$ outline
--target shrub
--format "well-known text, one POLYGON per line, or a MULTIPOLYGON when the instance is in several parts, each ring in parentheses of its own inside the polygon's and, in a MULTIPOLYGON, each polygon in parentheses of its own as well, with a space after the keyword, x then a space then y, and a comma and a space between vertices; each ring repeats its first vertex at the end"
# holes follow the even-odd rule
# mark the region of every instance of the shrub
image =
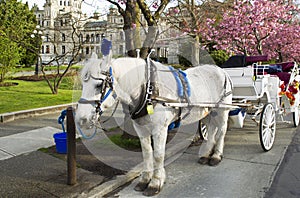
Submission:
POLYGON ((212 51, 210 54, 211 56, 214 60, 216 64, 216 65, 221 66, 227 59, 228 61, 229 55, 223 50, 214 50, 216 51, 212 51))

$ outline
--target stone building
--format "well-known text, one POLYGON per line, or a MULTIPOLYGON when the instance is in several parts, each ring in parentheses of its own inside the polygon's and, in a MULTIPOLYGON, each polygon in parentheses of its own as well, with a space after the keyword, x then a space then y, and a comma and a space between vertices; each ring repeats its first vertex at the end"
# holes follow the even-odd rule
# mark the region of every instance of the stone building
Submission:
MULTIPOLYGON (((42 45, 40 49, 40 55, 44 64, 58 64, 69 63, 77 52, 79 53, 77 57, 80 60, 90 57, 93 52, 101 56, 101 42, 103 38, 107 38, 113 42, 112 50, 115 57, 126 55, 125 42, 125 35, 123 29, 124 22, 123 17, 119 14, 117 9, 112 7, 110 8, 105 20, 96 13, 92 16, 88 17, 81 12, 81 0, 46 0, 46 2, 41 10, 36 8, 35 12, 39 26, 39 32, 42 32, 42 45)), ((154 48, 156 49, 156 57, 168 57, 169 53, 169 46, 170 40, 166 34, 161 34, 154 48)), ((165 23, 162 21, 160 25, 161 31, 165 31, 166 27, 164 27, 165 23)), ((176 57, 174 60, 174 56, 170 56, 171 63, 176 62, 176 57)), ((175 53, 176 51, 173 46, 171 51, 175 53)), ((141 38, 143 39, 144 35, 142 33, 141 38)))

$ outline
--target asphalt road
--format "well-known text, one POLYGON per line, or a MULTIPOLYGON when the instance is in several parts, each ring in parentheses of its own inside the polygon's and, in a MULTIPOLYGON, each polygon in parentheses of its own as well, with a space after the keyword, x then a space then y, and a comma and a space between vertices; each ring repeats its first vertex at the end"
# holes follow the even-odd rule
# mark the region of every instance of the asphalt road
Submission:
MULTIPOLYGON (((199 197, 213 197, 230 198, 237 197, 241 198, 258 197, 300 197, 300 144, 299 131, 297 134, 295 128, 288 124, 282 123, 277 124, 276 140, 273 149, 268 152, 264 152, 260 146, 258 134, 258 128, 254 122, 247 120, 243 129, 233 129, 228 131, 225 142, 225 149, 224 158, 220 165, 216 167, 197 164, 197 154, 199 147, 190 147, 178 158, 166 167, 167 176, 167 180, 163 189, 156 197, 188 197, 192 198, 199 197), (287 149, 290 144, 291 146, 287 149)), ((140 197, 143 195, 139 192, 135 192, 133 189, 137 182, 137 179, 131 184, 114 195, 117 197, 140 197)))

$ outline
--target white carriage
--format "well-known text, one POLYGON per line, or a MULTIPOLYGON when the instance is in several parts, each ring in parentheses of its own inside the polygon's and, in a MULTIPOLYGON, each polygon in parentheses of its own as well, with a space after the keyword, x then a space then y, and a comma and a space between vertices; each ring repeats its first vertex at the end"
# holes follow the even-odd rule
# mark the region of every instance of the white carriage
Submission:
POLYGON ((251 57, 239 56, 233 56, 221 67, 227 71, 233 82, 233 103, 241 108, 231 112, 237 112, 229 117, 229 127, 243 127, 243 123, 246 113, 259 125, 259 135, 261 145, 264 151, 269 151, 272 147, 274 142, 276 129, 276 121, 292 122, 296 128, 299 124, 299 83, 300 79, 298 67, 295 62, 277 63, 278 64, 264 65, 258 63, 266 60, 267 56, 255 56, 251 57))

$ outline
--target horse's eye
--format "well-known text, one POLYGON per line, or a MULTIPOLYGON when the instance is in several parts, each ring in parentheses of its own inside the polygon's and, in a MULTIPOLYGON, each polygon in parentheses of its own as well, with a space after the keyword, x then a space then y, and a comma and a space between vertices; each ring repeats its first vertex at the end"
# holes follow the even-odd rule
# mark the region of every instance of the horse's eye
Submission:
POLYGON ((90 73, 88 71, 86 74, 85 72, 83 79, 84 81, 88 81, 90 76, 90 73))
POLYGON ((102 87, 102 81, 101 83, 97 83, 96 85, 96 89, 101 89, 102 87))

